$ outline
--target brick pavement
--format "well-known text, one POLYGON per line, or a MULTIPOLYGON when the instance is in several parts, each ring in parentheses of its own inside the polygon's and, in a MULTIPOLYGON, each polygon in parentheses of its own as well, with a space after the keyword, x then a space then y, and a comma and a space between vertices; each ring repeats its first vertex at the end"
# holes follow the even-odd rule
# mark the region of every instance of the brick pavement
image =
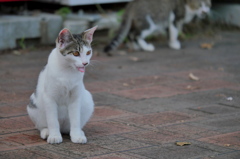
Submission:
MULTIPOLYGON (((88 68, 85 78, 86 87, 92 92, 96 106, 94 115, 85 127, 84 130, 88 138, 88 144, 72 144, 68 135, 63 135, 63 143, 52 145, 41 139, 38 132, 29 119, 26 110, 29 97, 35 88, 39 72, 46 63, 47 57, 50 52, 51 48, 43 48, 27 52, 20 55, 8 54, 0 55, 0 154, 0 158, 65 158, 122 159, 136 158, 177 159, 195 158, 216 159, 238 159, 240 155, 240 56, 240 32, 224 32, 212 38, 202 38, 184 41, 182 50, 178 51, 170 50, 165 43, 156 43, 157 50, 151 53, 141 52, 136 52, 125 55, 117 54, 111 58, 104 55, 93 57, 92 65, 88 68), (211 50, 205 50, 198 46, 204 42, 216 44, 211 50), (180 147, 175 145, 175 141, 182 141, 191 142, 191 145, 180 147), (188 77, 190 72, 201 79, 195 82, 188 77), (132 61, 133 57, 137 57, 138 61, 132 61), (232 102, 226 99, 232 97, 232 102)), ((98 45, 94 49, 100 52, 102 46, 98 45)))

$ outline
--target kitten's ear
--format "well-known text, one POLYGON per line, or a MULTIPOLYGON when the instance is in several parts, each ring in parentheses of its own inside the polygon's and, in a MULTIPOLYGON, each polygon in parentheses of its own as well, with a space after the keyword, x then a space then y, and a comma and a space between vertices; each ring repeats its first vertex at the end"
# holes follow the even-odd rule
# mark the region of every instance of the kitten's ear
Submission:
POLYGON ((91 43, 93 39, 93 35, 95 31, 97 28, 97 26, 94 27, 83 32, 83 39, 87 41, 88 41, 89 45, 91 43))
POLYGON ((68 29, 64 28, 65 29, 61 30, 56 41, 56 42, 61 50, 62 49, 67 45, 67 44, 73 40, 73 39, 72 35, 68 29))

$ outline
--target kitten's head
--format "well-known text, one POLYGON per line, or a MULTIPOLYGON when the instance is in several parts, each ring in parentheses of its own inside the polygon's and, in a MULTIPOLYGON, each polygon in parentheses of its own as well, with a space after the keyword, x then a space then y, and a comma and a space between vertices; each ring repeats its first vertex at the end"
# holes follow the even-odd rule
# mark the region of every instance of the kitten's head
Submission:
POLYGON ((211 0, 185 0, 187 5, 191 11, 192 12, 193 12, 200 18, 204 17, 207 14, 209 14, 211 5, 211 0))
POLYGON ((64 29, 60 31, 58 38, 56 40, 56 47, 59 51, 64 57, 68 62, 69 66, 81 72, 83 72, 85 71, 85 67, 90 63, 90 59, 92 56, 92 51, 91 44, 95 30, 97 29, 97 26, 87 30, 80 34, 71 34, 69 30, 68 29, 64 29))

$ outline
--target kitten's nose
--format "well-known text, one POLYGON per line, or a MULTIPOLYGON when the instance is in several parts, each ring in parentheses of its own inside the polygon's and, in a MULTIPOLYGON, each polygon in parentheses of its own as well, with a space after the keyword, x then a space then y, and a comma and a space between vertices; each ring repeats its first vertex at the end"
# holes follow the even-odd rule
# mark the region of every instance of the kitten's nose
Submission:
POLYGON ((88 65, 87 61, 86 63, 81 63, 85 66, 88 65))

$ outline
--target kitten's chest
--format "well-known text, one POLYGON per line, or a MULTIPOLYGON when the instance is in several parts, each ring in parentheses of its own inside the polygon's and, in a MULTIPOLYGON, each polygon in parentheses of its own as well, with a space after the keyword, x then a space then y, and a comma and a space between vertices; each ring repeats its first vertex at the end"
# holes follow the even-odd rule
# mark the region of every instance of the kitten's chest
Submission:
POLYGON ((81 89, 83 89, 83 83, 79 80, 74 80, 58 79, 58 84, 56 86, 56 91, 55 89, 56 95, 56 97, 59 105, 68 105, 74 99, 78 96, 80 96, 81 89))
POLYGON ((83 80, 83 76, 80 75, 82 74, 71 73, 73 72, 68 72, 64 71, 66 72, 59 72, 55 74, 52 74, 51 80, 53 83, 54 84, 58 85, 58 87, 67 91, 67 90, 70 91, 76 87, 80 86, 81 84, 82 86, 83 80))

